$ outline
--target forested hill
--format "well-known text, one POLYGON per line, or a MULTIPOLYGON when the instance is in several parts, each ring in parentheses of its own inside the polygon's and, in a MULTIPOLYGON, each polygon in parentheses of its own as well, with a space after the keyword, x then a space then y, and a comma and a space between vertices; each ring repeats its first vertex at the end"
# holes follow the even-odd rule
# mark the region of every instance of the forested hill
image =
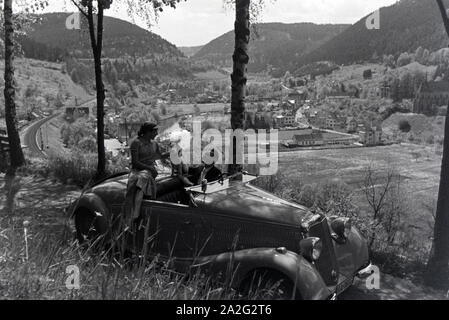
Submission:
MULTIPOLYGON (((310 52, 345 30, 349 25, 318 25, 310 23, 282 24, 284 23, 264 23, 255 25, 257 26, 252 31, 252 37, 250 43, 250 58, 249 71, 254 72, 265 71, 270 64, 275 69, 284 72, 293 66, 297 64, 299 58, 306 53, 310 52)), ((232 56, 234 45, 234 32, 231 31, 207 43, 199 52, 194 55, 194 59, 205 59, 215 64, 229 65, 232 56)))
POLYGON ((193 56, 200 51, 203 46, 194 46, 190 47, 178 47, 179 50, 187 57, 191 57, 193 56))
MULTIPOLYGON (((33 30, 31 31, 26 39, 22 39, 22 46, 27 56, 44 60, 55 60, 55 58, 68 52, 80 58, 89 58, 92 56, 91 52, 89 35, 87 31, 85 19, 81 19, 81 30, 68 30, 66 27, 66 20, 70 13, 49 13, 42 15, 41 21, 33 26, 33 30)), ((126 55, 140 57, 147 57, 159 56, 172 57, 180 57, 184 55, 172 44, 157 35, 131 23, 118 19, 110 17, 105 17, 104 26, 104 56, 111 58, 122 57, 126 55)))
POLYGON ((441 17, 435 0, 403 0, 391 6, 380 9, 380 30, 367 30, 366 25, 366 20, 368 16, 363 18, 355 24, 334 38, 301 59, 300 64, 305 64, 316 61, 329 60, 340 64, 344 64, 371 59, 372 57, 392 54, 397 55, 403 52, 413 52, 419 47, 427 48, 432 51, 447 46, 449 42, 445 33, 441 17))

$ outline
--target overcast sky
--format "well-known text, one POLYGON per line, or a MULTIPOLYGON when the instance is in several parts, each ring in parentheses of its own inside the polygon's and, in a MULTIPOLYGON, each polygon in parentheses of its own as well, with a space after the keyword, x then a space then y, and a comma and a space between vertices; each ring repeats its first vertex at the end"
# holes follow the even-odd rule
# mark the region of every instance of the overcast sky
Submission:
MULTIPOLYGON (((190 46, 203 45, 215 38, 233 29, 234 12, 230 9, 223 6, 223 0, 189 0, 180 3, 176 9, 167 8, 161 15, 157 24, 151 30, 178 46, 190 46)), ((303 22, 326 23, 354 23, 364 16, 381 7, 394 4, 397 0, 275 0, 266 0, 267 5, 259 21, 264 22, 281 22, 288 23, 303 22)), ((69 0, 50 0, 50 7, 45 11, 75 11, 69 0)), ((125 11, 116 7, 108 11, 107 15, 118 17, 126 20, 130 20, 125 11)))

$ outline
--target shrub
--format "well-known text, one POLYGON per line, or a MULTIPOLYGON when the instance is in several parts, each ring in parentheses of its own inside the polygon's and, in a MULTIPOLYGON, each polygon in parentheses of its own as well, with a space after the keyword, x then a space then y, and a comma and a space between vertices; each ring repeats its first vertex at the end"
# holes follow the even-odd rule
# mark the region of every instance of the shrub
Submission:
POLYGON ((78 142, 77 147, 78 148, 82 151, 93 153, 97 151, 97 146, 96 139, 90 136, 87 136, 83 138, 78 142))
POLYGON ((372 79, 372 70, 370 69, 368 69, 363 72, 363 77, 365 80, 370 79, 372 79))
POLYGON ((85 186, 95 175, 97 166, 97 155, 93 153, 85 153, 77 151, 68 151, 70 152, 50 153, 48 161, 48 166, 52 174, 62 182, 69 184, 73 183, 81 187, 85 186))
POLYGON ((305 206, 313 210, 319 210, 328 216, 341 216, 351 218, 353 223, 368 241, 371 251, 371 255, 375 263, 394 275, 401 276, 418 266, 418 272, 427 259, 430 250, 405 222, 404 218, 414 210, 414 203, 403 186, 403 182, 398 172, 394 169, 376 170, 369 166, 366 170, 363 184, 359 187, 366 201, 362 199, 355 201, 353 192, 349 185, 338 179, 333 179, 318 183, 308 184, 301 186, 295 179, 280 173, 274 176, 259 178, 255 183, 260 187, 277 195, 305 206))
MULTIPOLYGON (((96 174, 97 166, 97 154, 80 150, 76 148, 70 151, 58 152, 49 153, 49 159, 33 159, 22 170, 26 174, 34 174, 46 177, 52 176, 65 184, 73 184, 83 188, 90 183, 96 174)), ((111 175, 129 170, 129 159, 122 155, 113 157, 107 153, 107 163, 106 174, 111 175)))
POLYGON ((406 120, 401 120, 398 125, 400 131, 404 133, 407 133, 411 131, 411 127, 410 123, 406 120))
POLYGON ((292 178, 279 171, 274 175, 261 177, 252 183, 258 187, 276 195, 282 198, 293 200, 297 199, 300 192, 301 187, 301 183, 299 178, 292 178))

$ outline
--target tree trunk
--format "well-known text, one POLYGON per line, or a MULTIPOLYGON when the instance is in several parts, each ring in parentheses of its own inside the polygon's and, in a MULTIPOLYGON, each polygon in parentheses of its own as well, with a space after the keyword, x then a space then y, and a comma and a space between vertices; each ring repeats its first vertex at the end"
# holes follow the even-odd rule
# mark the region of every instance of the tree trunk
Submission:
POLYGON ((5 103, 5 117, 8 135, 10 150, 10 162, 12 169, 19 167, 24 165, 25 161, 21 145, 19 133, 17 129, 16 107, 15 102, 15 97, 14 62, 14 47, 13 36, 14 32, 12 6, 12 0, 5 0, 4 5, 4 18, 5 40, 5 69, 4 73, 5 87, 4 91, 5 103))
POLYGON ((97 143, 98 161, 96 179, 100 179, 104 177, 106 173, 106 162, 104 138, 104 114, 105 90, 102 78, 102 60, 103 34, 104 9, 102 5, 98 3, 97 26, 97 36, 95 33, 94 17, 92 3, 88 7, 88 18, 91 43, 94 58, 97 101, 97 143))
POLYGON ((426 278, 426 282, 427 284, 437 288, 447 289, 449 285, 449 108, 446 116, 445 125, 444 145, 443 150, 443 156, 441 168, 440 183, 438 197, 436 216, 434 230, 434 237, 431 255, 427 265, 426 278))
MULTIPOLYGON (((449 285, 449 106, 448 108, 445 121, 445 130, 444 137, 443 154, 440 177, 440 182, 434 230, 434 237, 431 254, 427 267, 425 278, 426 283, 436 288, 440 288, 447 289, 449 285)), ((449 37, 449 20, 446 9, 442 0, 436 0, 443 20, 446 31, 449 37)))
MULTIPOLYGON (((247 65, 249 61, 248 48, 250 37, 250 18, 249 14, 250 0, 236 0, 235 40, 235 48, 233 56, 233 72, 231 76, 232 84, 231 117, 231 126, 233 130, 240 129, 244 129, 244 123, 245 101, 247 77, 247 65)), ((241 168, 241 166, 237 164, 237 153, 236 141, 234 138, 233 149, 233 163, 230 167, 229 170, 231 174, 238 172, 241 168)))

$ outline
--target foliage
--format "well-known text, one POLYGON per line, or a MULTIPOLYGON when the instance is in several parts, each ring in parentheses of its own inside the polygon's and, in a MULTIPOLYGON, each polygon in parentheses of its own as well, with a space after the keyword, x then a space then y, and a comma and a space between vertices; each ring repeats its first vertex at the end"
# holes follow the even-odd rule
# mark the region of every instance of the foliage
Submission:
MULTIPOLYGON (((28 32, 27 36, 20 39, 26 57, 51 61, 62 61, 67 55, 71 55, 77 58, 91 59, 91 50, 85 20, 81 20, 81 30, 69 30, 63 27, 69 14, 65 13, 46 13, 39 16, 40 20, 33 25, 33 29, 28 32)), ((181 52, 173 45, 159 36, 136 25, 122 20, 111 17, 105 17, 105 21, 104 56, 110 58, 119 58, 124 56, 135 57, 146 57, 150 58, 156 56, 171 58, 172 57, 182 57, 181 52)))
POLYGON ((371 253, 375 263, 381 264, 383 268, 396 275, 403 276, 404 270, 410 270, 411 266, 420 266, 420 271, 429 253, 428 248, 422 243, 404 219, 408 215, 414 210, 412 200, 408 196, 404 182, 398 173, 393 167, 378 172, 385 172, 380 174, 370 166, 365 168, 365 175, 363 183, 358 187, 363 195, 362 201, 356 197, 356 190, 339 179, 331 179, 319 183, 303 184, 297 178, 293 178, 279 172, 272 176, 259 178, 254 184, 285 199, 296 202, 312 210, 318 210, 329 216, 338 216, 349 217, 353 223, 369 242, 371 253), (401 266, 397 261, 403 261, 401 266))
POLYGON ((410 123, 406 120, 401 120, 398 125, 399 130, 402 132, 407 133, 411 131, 411 127, 410 123))
POLYGON ((81 118, 72 123, 65 123, 61 128, 61 137, 64 144, 65 145, 70 148, 79 148, 84 151, 91 151, 91 149, 84 149, 81 147, 86 147, 90 144, 85 140, 88 138, 95 140, 95 127, 93 123, 89 121, 84 118, 81 118), (81 143, 84 139, 84 141, 81 145, 81 143))
MULTIPOLYGON (((369 61, 375 51, 380 56, 393 56, 397 59, 402 52, 414 52, 420 47, 426 48, 431 51, 438 50, 447 46, 447 40, 442 29, 442 24, 440 20, 435 18, 440 16, 434 0, 423 0, 419 1, 403 0, 380 10, 381 31, 366 29, 366 16, 340 34, 300 59, 299 64, 304 65, 315 61, 330 60, 338 64, 349 64, 354 62, 369 61), (389 30, 383 33, 382 30, 389 30)), ((417 57, 422 61, 429 56, 423 49, 422 57, 417 57)), ((390 67, 393 61, 389 61, 390 67)), ((403 63, 409 60, 405 59, 403 63)))
MULTIPOLYGON (((257 31, 250 41, 249 49, 251 53, 251 58, 247 68, 249 72, 271 71, 272 75, 280 77, 283 76, 287 70, 292 70, 296 69, 297 61, 298 57, 309 52, 341 32, 348 26, 344 25, 317 25, 309 23, 286 24, 276 23, 262 23, 254 26, 257 31)), ((234 41, 234 32, 231 31, 213 40, 196 53, 193 58, 197 60, 206 60, 216 65, 226 65, 231 61, 233 52, 233 46, 228 45, 234 41)))
POLYGON ((50 153, 48 161, 48 169, 52 174, 55 177, 63 183, 74 184, 82 187, 92 181, 96 171, 97 161, 97 157, 95 153, 80 152, 75 149, 72 151, 64 151, 56 153, 50 153))

